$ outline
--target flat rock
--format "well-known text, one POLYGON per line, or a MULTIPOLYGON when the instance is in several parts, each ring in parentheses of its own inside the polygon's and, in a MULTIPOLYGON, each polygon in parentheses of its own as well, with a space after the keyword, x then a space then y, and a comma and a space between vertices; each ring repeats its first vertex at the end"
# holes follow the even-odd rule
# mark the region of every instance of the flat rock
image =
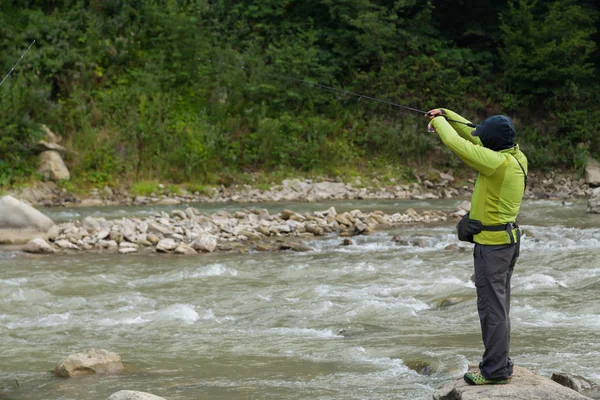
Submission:
POLYGON ((564 387, 548 378, 534 373, 526 368, 515 366, 513 376, 511 380, 508 384, 500 385, 483 385, 477 386, 469 385, 463 380, 462 376, 444 385, 434 392, 433 397, 434 400, 493 400, 497 399, 508 400, 583 400, 591 398, 582 395, 571 389, 564 387))

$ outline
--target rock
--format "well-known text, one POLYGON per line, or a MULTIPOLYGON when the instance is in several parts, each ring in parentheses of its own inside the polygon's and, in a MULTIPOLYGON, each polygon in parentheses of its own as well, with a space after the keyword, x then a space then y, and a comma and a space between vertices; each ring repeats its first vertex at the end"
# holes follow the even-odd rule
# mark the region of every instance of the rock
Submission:
POLYGON ((123 241, 124 237, 122 233, 118 231, 110 231, 109 235, 109 239, 118 242, 116 243, 120 243, 123 241))
POLYGON ((164 253, 173 251, 174 250, 178 247, 178 244, 174 239, 170 238, 166 238, 168 239, 163 239, 158 242, 156 246, 156 250, 159 252, 164 252, 164 253))
POLYGON ((457 209, 459 210, 463 210, 469 212, 471 207, 471 205, 470 201, 464 200, 458 207, 457 209))
POLYGON ((157 245, 160 240, 160 237, 152 233, 149 233, 146 238, 148 242, 149 242, 153 245, 157 245))
POLYGON ((60 143, 62 139, 61 137, 53 133, 45 124, 41 124, 40 127, 43 133, 44 133, 43 140, 50 143, 60 143))
POLYGON ((205 235, 197 238, 191 243, 191 247, 195 250, 203 252, 213 252, 217 246, 217 238, 213 236, 205 235))
POLYGON ((443 248, 445 249, 443 250, 450 251, 458 251, 460 250, 460 246, 459 245, 455 243, 452 243, 443 248))
POLYGON ((119 248, 118 252, 121 254, 129 254, 134 253, 138 251, 138 249, 133 247, 119 247, 119 248))
POLYGON ((48 217, 36 209, 25 203, 11 196, 0 197, 0 229, 25 229, 40 232, 47 232, 55 223, 48 217))
POLYGON ((175 254, 192 255, 197 254, 196 250, 195 250, 190 246, 184 243, 180 243, 174 251, 175 254))
POLYGON ((90 349, 85 353, 76 353, 70 355, 59 363, 54 369, 54 374, 59 377, 69 377, 92 374, 113 374, 122 371, 124 367, 118 354, 105 350, 90 349))
POLYGON ((437 306, 438 308, 442 308, 450 306, 455 305, 463 301, 463 299, 458 297, 448 297, 438 301, 437 306))
POLYGON ((561 385, 571 389, 579 393, 595 399, 600 398, 600 386, 580 376, 570 374, 566 373, 552 373, 551 379, 561 385))
POLYGON ((31 240, 27 243, 23 249, 23 251, 30 253, 39 254, 52 254, 56 252, 44 239, 36 238, 31 240))
POLYGON ((585 181, 588 185, 593 186, 600 186, 600 165, 596 160, 590 159, 587 163, 585 170, 585 181))
POLYGON ((367 225, 361 221, 357 219, 355 223, 355 228, 356 232, 360 233, 364 232, 367 228, 367 225))
POLYGON ((313 249, 305 245, 294 242, 281 242, 279 246, 280 250, 290 250, 298 252, 305 252, 310 251, 313 249))
POLYGON ((42 152, 39 156, 39 167, 37 171, 47 179, 52 181, 63 180, 70 180, 70 174, 63 160, 58 152, 53 150, 42 152))
POLYGON ((429 362, 422 360, 404 360, 403 363, 410 369, 414 371, 415 371, 421 375, 423 375, 427 376, 432 374, 433 370, 433 368, 429 362))
POLYGON ((171 233, 170 229, 167 227, 156 222, 152 221, 148 221, 148 228, 147 232, 150 233, 156 233, 164 235, 167 235, 171 233))
POLYGON ((152 394, 144 392, 125 390, 120 391, 116 392, 109 396, 106 400, 167 400, 162 397, 156 396, 152 394))
POLYGON ((323 228, 319 227, 318 225, 312 224, 306 224, 305 227, 306 231, 316 236, 323 236, 324 232, 323 228))
POLYGON ((443 173, 443 172, 439 174, 440 179, 452 182, 454 181, 454 177, 451 175, 447 173, 443 173))
POLYGON ((187 218, 187 216, 185 212, 180 210, 174 210, 171 212, 171 216, 173 217, 177 217, 181 219, 182 220, 186 220, 187 218))
POLYGON ((257 244, 255 248, 257 251, 266 252, 270 251, 271 249, 271 247, 267 245, 263 244, 257 244))
POLYGON ((104 206, 105 204, 104 200, 100 199, 83 199, 79 204, 80 207, 95 207, 104 206))
POLYGON ((55 242, 55 244, 59 247, 63 249, 66 249, 79 250, 79 247, 75 244, 68 240, 62 239, 55 242))
POLYGON ((155 203, 158 205, 177 205, 181 203, 180 200, 174 198, 170 198, 166 197, 161 199, 157 202, 155 203))
POLYGON ((535 239, 536 237, 534 233, 531 230, 527 229, 522 229, 522 235, 527 237, 530 238, 535 239))
POLYGON ((587 212, 590 213, 595 213, 600 214, 600 188, 597 188, 593 189, 587 204, 587 212))
POLYGON ((40 154, 47 151, 54 151, 58 153, 63 158, 66 154, 66 149, 62 146, 55 143, 51 143, 44 140, 40 140, 36 145, 34 151, 36 154, 40 154))
POLYGON ((348 238, 345 238, 342 243, 343 247, 344 246, 354 245, 355 244, 353 240, 348 238))
MULTIPOLYGON (((522 367, 515 366, 513 376, 509 384, 503 385, 469 385, 463 380, 462 376, 444 385, 433 393, 433 400, 492 400, 496 399, 527 400, 584 400, 589 398, 562 386, 548 378, 538 375, 527 369, 522 367)), ((476 371, 477 367, 473 367, 470 371, 476 371)))
POLYGON ((339 214, 334 217, 339 224, 347 226, 351 226, 352 224, 343 214, 339 214))

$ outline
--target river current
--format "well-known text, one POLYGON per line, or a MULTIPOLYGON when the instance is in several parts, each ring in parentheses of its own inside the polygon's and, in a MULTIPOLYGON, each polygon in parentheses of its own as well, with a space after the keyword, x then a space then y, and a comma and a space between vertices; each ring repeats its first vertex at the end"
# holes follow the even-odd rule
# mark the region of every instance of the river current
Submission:
MULTIPOLYGON (((435 388, 464 372, 468 364, 478 362, 483 350, 476 307, 471 245, 456 241, 453 223, 433 225, 409 225, 353 238, 355 244, 341 247, 341 239, 334 236, 308 242, 314 251, 302 253, 209 254, 194 256, 87 254, 34 257, 0 246, 0 399, 104 400, 113 392, 124 389, 146 391, 170 400, 215 399, 231 400, 246 399, 430 399, 435 388), (58 379, 49 372, 65 356, 91 348, 106 349, 120 354, 127 370, 119 375, 58 379), (420 246, 402 246, 391 241, 394 235, 421 237, 420 246), (460 249, 444 250, 450 244, 458 244, 460 249)), ((519 220, 526 233, 513 278, 511 356, 515 363, 547 376, 554 372, 570 372, 600 382, 600 215, 585 214, 585 201, 565 202, 525 201, 519 220)), ((404 212, 408 208, 454 210, 460 201, 423 202, 347 202, 252 205, 276 212, 286 208, 299 212, 328 209, 333 204, 339 212, 359 208, 364 211, 404 212)), ((59 222, 91 215, 109 218, 147 215, 156 211, 183 207, 156 207, 41 210, 59 222)), ((244 209, 244 204, 194 205, 202 212, 244 209)))

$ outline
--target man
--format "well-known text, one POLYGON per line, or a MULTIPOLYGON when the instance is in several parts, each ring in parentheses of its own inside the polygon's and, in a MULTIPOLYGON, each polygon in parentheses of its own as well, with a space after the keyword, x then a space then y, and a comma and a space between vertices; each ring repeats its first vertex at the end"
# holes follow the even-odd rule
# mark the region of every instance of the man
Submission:
POLYGON ((464 379, 468 384, 475 385, 508 383, 513 371, 513 364, 509 355, 510 339, 510 280, 519 254, 520 234, 516 221, 526 185, 527 171, 527 159, 515 142, 516 131, 509 117, 499 115, 490 117, 474 129, 465 124, 470 122, 448 109, 434 109, 425 114, 431 119, 429 128, 437 133, 448 148, 469 166, 479 172, 475 183, 468 220, 478 229, 471 229, 472 239, 475 244, 473 255, 477 296, 477 305, 485 351, 479 366, 479 372, 465 374, 464 379))

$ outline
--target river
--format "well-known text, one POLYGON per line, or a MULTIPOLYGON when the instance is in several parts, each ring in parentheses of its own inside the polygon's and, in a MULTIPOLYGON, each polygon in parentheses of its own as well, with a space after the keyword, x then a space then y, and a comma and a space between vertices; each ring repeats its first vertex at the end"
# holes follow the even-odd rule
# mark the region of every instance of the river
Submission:
MULTIPOLYGON (((170 400, 213 399, 348 399, 430 399, 437 386, 463 373, 468 363, 477 363, 483 351, 478 322, 470 245, 460 243, 464 251, 443 249, 455 242, 452 223, 433 225, 409 225, 354 238, 355 244, 341 247, 339 236, 307 242, 315 251, 300 253, 213 254, 194 256, 91 254, 51 256, 31 256, 0 246, 0 399, 104 400, 113 392, 123 389, 146 391, 170 400), (106 349, 120 354, 127 369, 121 375, 55 379, 50 371, 64 356, 91 348, 106 349), (390 240, 395 235, 421 235, 424 247, 400 246, 390 240), (423 375, 408 367, 421 362, 430 366, 430 374, 423 375), (456 304, 439 307, 444 298, 455 298, 456 304)), ((511 355, 515 363, 548 376, 553 372, 570 372, 600 382, 600 215, 586 215, 584 200, 572 202, 525 201, 520 217, 521 226, 535 237, 524 237, 521 255, 513 279, 511 355)), ((421 202, 349 202, 249 205, 275 212, 288 208, 295 211, 322 210, 334 205, 339 212, 357 208, 367 211, 405 212, 406 208, 454 210, 458 200, 421 202)), ((111 218, 146 214, 175 207, 112 208, 42 210, 58 222, 92 215, 111 218)), ((242 204, 214 205, 194 205, 203 212, 244 209, 242 204)))

